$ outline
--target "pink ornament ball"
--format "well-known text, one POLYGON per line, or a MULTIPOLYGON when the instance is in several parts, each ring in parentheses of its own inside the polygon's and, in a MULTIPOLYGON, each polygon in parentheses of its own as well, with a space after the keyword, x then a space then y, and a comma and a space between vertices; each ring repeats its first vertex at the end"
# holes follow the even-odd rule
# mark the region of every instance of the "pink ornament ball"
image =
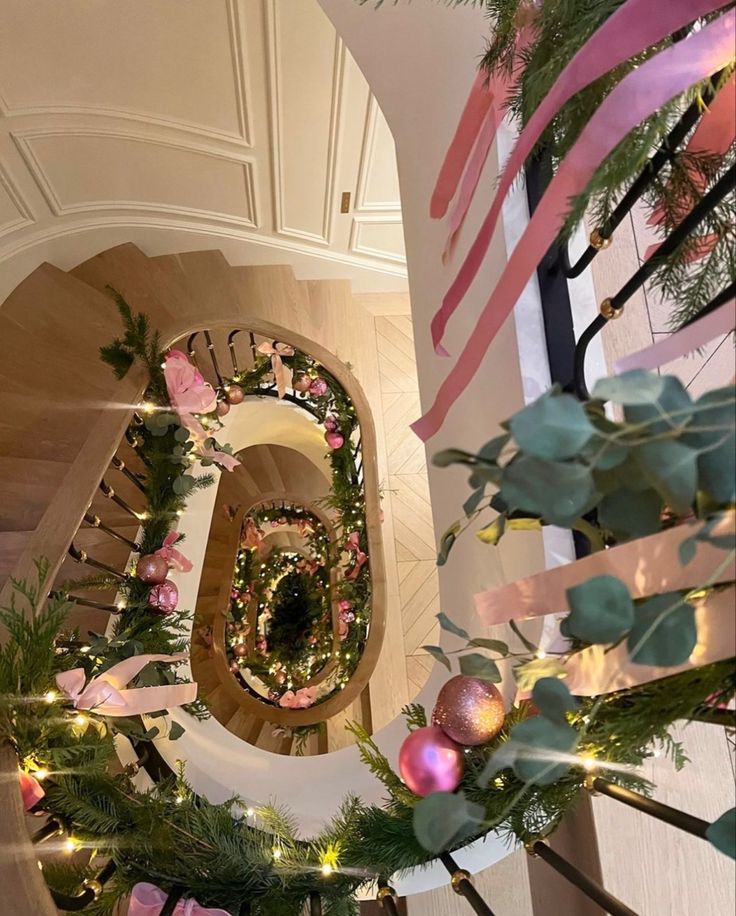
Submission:
POLYGON ((344 443, 344 438, 339 432, 328 432, 325 433, 325 440, 327 444, 331 449, 336 450, 342 447, 344 443))
POLYGON ((236 643, 233 649, 233 653, 236 657, 240 658, 248 656, 248 649, 245 643, 236 643))
POLYGON ((459 786, 464 770, 464 751, 437 726, 428 726, 412 731, 404 741, 399 752, 399 770, 402 778, 409 789, 417 795, 424 797, 434 792, 452 792, 459 786))
POLYGON ((303 393, 309 391, 312 383, 310 376, 303 374, 293 381, 293 389, 303 393))
POLYGON ((310 382, 309 391, 314 397, 322 397, 327 393, 328 389, 327 383, 322 377, 317 377, 310 382))
POLYGON ((150 554, 140 557, 136 565, 136 574, 139 579, 146 584, 153 585, 161 585, 167 578, 169 569, 168 563, 163 557, 153 554, 150 554))
POLYGON ((337 419, 333 416, 327 416, 324 422, 324 426, 326 431, 337 431, 337 419))
POLYGON ((342 599, 339 603, 339 609, 342 611, 348 611, 352 609, 352 605, 350 601, 346 599, 342 599))
POLYGON ((242 403, 245 396, 242 388, 237 385, 229 385, 225 390, 226 399, 229 405, 236 405, 242 403))
POLYGON ((219 417, 222 417, 228 414, 230 410, 230 405, 227 400, 221 400, 217 402, 216 412, 219 417))
POLYGON ((168 615, 175 611, 178 603, 178 589, 174 581, 168 580, 159 585, 154 586, 149 592, 148 599, 149 606, 162 615, 168 615))
POLYGON ((433 724, 439 726, 448 737, 462 745, 475 746, 487 743, 497 735, 503 726, 505 715, 503 699, 497 688, 492 683, 478 678, 458 675, 449 679, 440 690, 432 717, 433 724))

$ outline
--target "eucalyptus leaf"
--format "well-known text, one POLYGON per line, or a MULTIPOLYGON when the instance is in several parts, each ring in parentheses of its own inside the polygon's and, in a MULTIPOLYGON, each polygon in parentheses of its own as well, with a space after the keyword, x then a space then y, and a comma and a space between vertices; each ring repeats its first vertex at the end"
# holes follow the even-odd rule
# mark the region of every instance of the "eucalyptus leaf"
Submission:
POLYGON ((477 678, 494 683, 500 683, 502 678, 496 662, 486 656, 479 653, 471 653, 460 657, 459 662, 460 670, 463 675, 477 678))
POLYGON ((679 512, 689 511, 695 498, 697 487, 697 465, 698 455, 694 450, 673 440, 660 440, 641 446, 637 452, 637 459, 646 477, 663 498, 667 505, 679 512))
POLYGON ((592 398, 607 401, 611 401, 624 405, 642 405, 655 403, 663 393, 665 385, 664 378, 656 374, 637 369, 619 375, 598 380, 592 391, 592 398))
POLYGON ((688 659, 696 644, 697 638, 694 610, 679 594, 674 592, 652 597, 636 607, 634 624, 628 637, 627 644, 632 661, 638 664, 658 666, 675 666, 683 663, 688 659))
POLYGON ((181 724, 176 721, 172 721, 169 729, 168 738, 173 741, 177 740, 185 733, 185 729, 181 724))
POLYGON ((477 464, 468 479, 469 485, 474 489, 487 485, 489 483, 500 485, 503 478, 503 471, 500 467, 490 464, 477 464))
POLYGON ((442 536, 436 562, 436 566, 441 566, 446 563, 451 549, 461 528, 460 522, 455 522, 442 536))
POLYGON ((678 558, 681 565, 684 566, 688 565, 694 558, 697 550, 697 541, 695 537, 691 537, 681 542, 678 548, 678 558))
POLYGON ((560 460, 573 457, 587 444, 595 431, 581 403, 570 394, 551 395, 547 394, 530 404, 510 419, 510 428, 515 440, 526 454, 548 460, 560 460))
POLYGON ((463 504, 463 511, 466 517, 470 517, 478 507, 484 498, 485 494, 485 485, 482 485, 473 491, 463 504))
POLYGON ((174 434, 175 440, 181 443, 188 441, 190 435, 189 430, 184 427, 179 427, 174 434))
POLYGON ((450 661, 443 651, 441 647, 432 645, 424 645, 420 648, 429 654, 437 661, 444 665, 448 671, 451 671, 451 666, 450 661))
POLYGON ((496 462, 502 451, 511 440, 511 435, 507 432, 490 440, 482 446, 478 453, 478 458, 484 461, 496 462))
POLYGON ((532 694, 532 702, 540 710, 541 714, 549 719, 566 723, 566 713, 574 711, 577 705, 576 701, 563 681, 554 677, 544 677, 536 681, 532 694))
POLYGON ((478 460, 475 454, 459 449, 450 448, 435 453, 432 459, 432 463, 437 467, 443 468, 455 464, 477 465, 478 460))
POLYGON ((571 612, 567 619, 569 632, 586 643, 603 644, 615 642, 632 628, 634 621, 634 606, 627 587, 620 579, 610 575, 599 575, 567 590, 566 595, 571 612))
POLYGON ((457 625, 443 612, 439 612, 436 617, 442 630, 449 632, 466 640, 470 639, 467 631, 457 625))
POLYGON ((734 401, 734 387, 730 386, 705 393, 696 403, 696 414, 692 424, 695 431, 687 431, 682 438, 683 443, 699 451, 698 461, 699 488, 703 490, 718 504, 733 503, 736 499, 736 405, 734 401))
POLYGON ((569 768, 569 762, 556 762, 561 754, 572 754, 577 746, 578 734, 575 729, 565 723, 554 721, 543 716, 538 716, 523 721, 512 728, 509 743, 513 745, 516 754, 513 768, 519 778, 529 783, 544 785, 551 784, 564 775, 569 768))
POLYGON ((692 417, 694 406, 689 395, 679 379, 673 376, 661 376, 663 388, 655 402, 626 405, 624 409, 624 415, 628 424, 642 424, 641 430, 637 430, 637 438, 640 433, 651 436, 671 431, 674 427, 685 427, 692 417))
POLYGON ((710 824, 706 831, 706 839, 718 850, 733 859, 736 859, 736 808, 731 808, 719 817, 717 820, 710 824))
POLYGON ((478 832, 484 818, 484 808, 466 799, 463 793, 436 792, 424 797, 414 806, 413 817, 414 832, 420 845, 430 853, 437 854, 453 846, 478 832))
POLYGON ((546 461, 533 457, 523 456, 510 464, 505 470, 501 492, 504 500, 516 509, 539 515, 549 523, 567 527, 595 504, 597 495, 590 469, 583 465, 546 461))
POLYGON ((507 643, 500 640, 489 638, 473 638, 468 641, 468 646, 471 647, 488 649, 488 650, 496 652, 503 656, 507 656, 509 653, 509 647, 507 643))
POLYGON ((649 490, 638 492, 627 489, 620 489, 604 496, 597 508, 598 521, 601 526, 611 532, 618 542, 647 536, 660 530, 663 501, 657 492, 649 490))

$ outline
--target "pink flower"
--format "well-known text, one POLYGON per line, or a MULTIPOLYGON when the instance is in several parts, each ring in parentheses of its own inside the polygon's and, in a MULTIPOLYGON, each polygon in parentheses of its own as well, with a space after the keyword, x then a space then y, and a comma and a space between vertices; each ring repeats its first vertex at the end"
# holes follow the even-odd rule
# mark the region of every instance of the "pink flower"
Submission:
POLYGON ((216 395, 212 386, 205 382, 201 374, 190 362, 184 353, 177 350, 173 350, 168 353, 164 365, 164 376, 170 401, 179 414, 208 413, 216 408, 216 395))

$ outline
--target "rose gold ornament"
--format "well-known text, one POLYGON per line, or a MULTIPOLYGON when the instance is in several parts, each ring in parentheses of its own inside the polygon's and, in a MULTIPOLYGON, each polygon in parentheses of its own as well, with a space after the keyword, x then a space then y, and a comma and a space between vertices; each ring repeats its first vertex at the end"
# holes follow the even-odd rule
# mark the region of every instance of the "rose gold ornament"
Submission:
POLYGON ((230 410, 230 405, 227 400, 219 400, 216 407, 216 412, 219 417, 222 417, 228 414, 230 410))
POLYGON ((168 580, 159 585, 155 585, 149 592, 148 599, 148 605, 162 615, 167 615, 176 610, 178 599, 178 589, 174 581, 168 580))
POLYGON ((231 662, 229 667, 231 672, 235 674, 239 673, 240 669, 239 665, 236 661, 232 661, 234 662, 231 662))
POLYGON ((275 674, 275 679, 276 683, 280 686, 286 683, 286 675, 284 671, 280 671, 275 674))
POLYGON ((143 582, 150 585, 158 585, 162 583, 166 580, 169 569, 167 561, 163 557, 153 554, 148 554, 139 558, 136 565, 136 576, 143 582))
POLYGON ((314 397, 321 397, 325 395, 328 390, 327 382, 322 377, 316 377, 310 382, 309 391, 314 397))
POLYGON ((299 377, 293 381, 293 387, 296 391, 303 392, 307 392, 310 388, 312 380, 308 375, 304 374, 299 377))
POLYGON ((237 657, 241 658, 247 656, 248 652, 248 649, 245 643, 237 643, 233 648, 233 654, 237 657))
POLYGON ((449 679, 440 690, 432 717, 433 724, 439 726, 446 735, 461 745, 474 746, 486 743, 496 736, 503 726, 505 716, 502 696, 494 685, 479 678, 458 675, 449 679))
POLYGON ((228 404, 235 405, 242 403, 245 395, 242 388, 237 385, 229 385, 225 390, 225 394, 228 404))

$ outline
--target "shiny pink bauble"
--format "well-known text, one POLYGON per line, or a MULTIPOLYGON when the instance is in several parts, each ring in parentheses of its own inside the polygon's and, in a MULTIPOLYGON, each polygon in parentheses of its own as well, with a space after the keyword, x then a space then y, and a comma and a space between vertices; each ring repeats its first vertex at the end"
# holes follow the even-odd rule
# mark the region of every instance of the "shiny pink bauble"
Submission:
POLYGON ((331 449, 336 450, 342 447, 344 443, 344 438, 339 432, 328 432, 325 433, 325 440, 327 444, 331 449))
POLYGON ((230 405, 227 400, 221 400, 217 402, 216 408, 216 412, 219 417, 222 417, 228 414, 230 410, 230 405))
POLYGON ((440 727, 447 736, 461 745, 474 746, 484 744, 493 739, 500 731, 503 726, 505 715, 503 699, 499 691, 493 684, 479 678, 458 675, 449 679, 440 690, 432 716, 433 724, 440 727))
POLYGON ((422 797, 435 792, 453 792, 461 781, 464 770, 464 751, 437 726, 428 726, 414 730, 408 735, 401 746, 399 753, 399 769, 402 779, 411 791, 422 797))
POLYGON ((347 611, 352 609, 352 605, 350 601, 346 599, 342 599, 339 603, 339 609, 342 611, 347 611))
POLYGON ((167 615, 176 610, 178 599, 178 589, 175 583, 171 580, 167 580, 160 585, 156 585, 149 591, 148 600, 148 605, 162 615, 167 615))
POLYGON ((327 383, 322 377, 317 377, 310 382, 309 391, 314 397, 322 397, 327 393, 328 389, 327 383))
POLYGON ((150 585, 158 585, 164 582, 167 578, 169 569, 168 562, 162 557, 152 554, 148 554, 139 558, 136 565, 136 576, 143 582, 150 585))
POLYGON ((248 655, 248 649, 245 643, 237 643, 233 648, 233 654, 237 657, 244 657, 248 655))
POLYGON ((335 417, 331 416, 327 416, 324 422, 324 426, 326 431, 337 431, 337 421, 335 417))
POLYGON ((245 396, 242 388, 237 385, 229 385, 225 390, 226 401, 231 405, 241 404, 245 396))

